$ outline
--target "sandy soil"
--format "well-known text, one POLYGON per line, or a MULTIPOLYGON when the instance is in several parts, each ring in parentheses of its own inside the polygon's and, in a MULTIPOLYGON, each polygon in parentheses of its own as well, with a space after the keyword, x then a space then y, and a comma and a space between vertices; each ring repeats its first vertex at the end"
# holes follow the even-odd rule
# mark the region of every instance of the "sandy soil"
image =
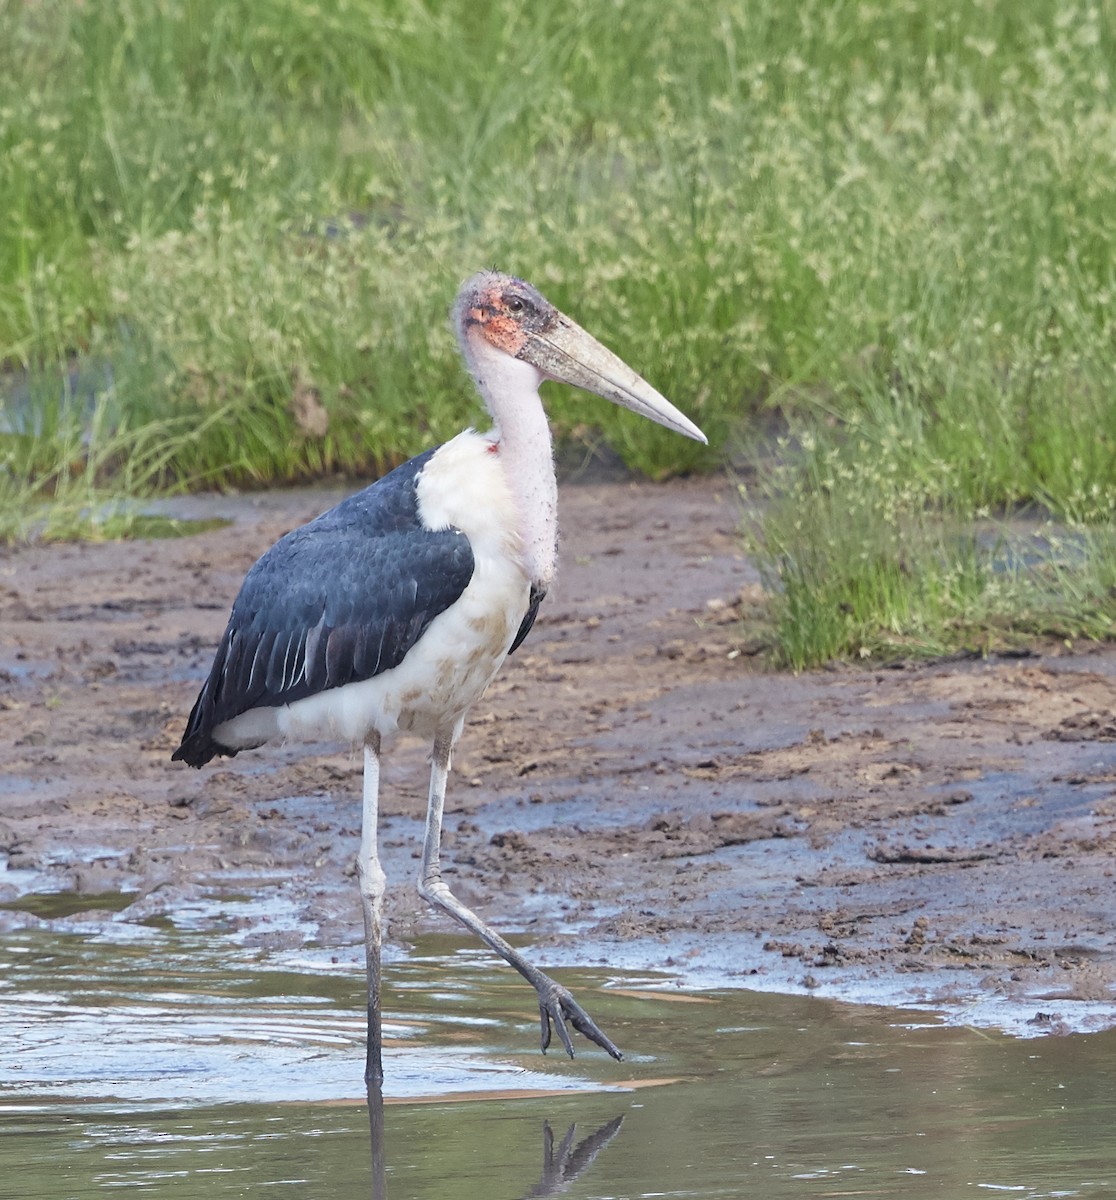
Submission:
MULTIPOLYGON (((759 585, 734 536, 738 518, 732 485, 708 479, 661 486, 633 483, 581 484, 563 488, 564 573, 531 636, 475 711, 457 754, 448 803, 446 859, 449 882, 499 928, 524 933, 542 961, 661 969, 687 984, 741 986, 945 1008, 954 1019, 1042 1033, 1115 1024, 1116 651, 788 675, 766 671, 746 633, 759 585)), ((76 891, 89 911, 48 918, 58 927, 187 918, 232 930, 243 943, 282 950, 315 943, 354 956, 360 921, 352 863, 358 837, 360 756, 328 746, 270 748, 195 772, 169 760, 245 569, 275 537, 334 502, 337 494, 303 490, 251 498, 199 497, 177 506, 184 515, 228 514, 229 527, 181 540, 0 550, 0 865, 0 930, 48 920, 19 905, 28 891, 76 891), (135 893, 122 911, 101 911, 119 891, 135 893), (230 896, 262 899, 231 918, 230 896)), ((426 787, 425 747, 401 742, 384 770, 382 843, 389 882, 390 940, 443 923, 426 911, 412 886, 426 787)))

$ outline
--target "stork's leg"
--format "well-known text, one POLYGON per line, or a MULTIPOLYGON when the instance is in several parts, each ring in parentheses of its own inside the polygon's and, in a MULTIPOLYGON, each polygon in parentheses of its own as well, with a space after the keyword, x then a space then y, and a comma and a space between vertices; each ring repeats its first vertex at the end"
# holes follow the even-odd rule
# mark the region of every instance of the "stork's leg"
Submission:
POLYGON ((453 895, 441 876, 439 858, 445 795, 451 752, 458 730, 454 734, 436 737, 434 743, 426 825, 419 892, 424 898, 461 922, 530 982, 538 994, 540 1013, 542 1049, 544 1053, 550 1045, 552 1025, 556 1028, 562 1044, 572 1059, 574 1052, 566 1022, 618 1060, 622 1058, 622 1054, 566 989, 530 963, 503 938, 453 895))
POLYGON ((381 917, 386 878, 378 858, 378 801, 380 736, 375 732, 370 734, 364 745, 362 832, 357 864, 364 925, 367 984, 367 1042, 365 1078, 367 1083, 378 1085, 383 1081, 381 1006, 381 958, 382 940, 381 917))

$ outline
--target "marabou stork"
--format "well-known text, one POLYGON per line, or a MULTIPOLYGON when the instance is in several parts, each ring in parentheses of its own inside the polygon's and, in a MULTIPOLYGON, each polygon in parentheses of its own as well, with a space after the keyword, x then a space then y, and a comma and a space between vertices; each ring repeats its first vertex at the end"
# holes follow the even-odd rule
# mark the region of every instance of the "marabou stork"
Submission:
POLYGON ((251 568, 233 605, 229 623, 174 757, 198 768, 217 755, 233 755, 277 738, 336 739, 364 746, 363 830, 357 863, 364 922, 368 994, 367 1081, 382 1081, 380 1005, 381 911, 385 882, 377 851, 378 780, 382 740, 399 730, 432 740, 432 765, 419 890, 422 897, 461 922, 525 977, 538 992, 543 1052, 550 1045, 552 1022, 568 1054, 574 1055, 567 1022, 618 1060, 622 1054, 566 989, 541 972, 454 896, 440 875, 439 855, 447 772, 467 713, 529 631, 556 571, 557 493, 550 431, 537 389, 546 378, 581 387, 701 442, 703 433, 643 379, 522 279, 484 271, 463 283, 452 314, 461 349, 494 424, 489 433, 466 430, 444 445, 419 455, 277 542, 251 568))

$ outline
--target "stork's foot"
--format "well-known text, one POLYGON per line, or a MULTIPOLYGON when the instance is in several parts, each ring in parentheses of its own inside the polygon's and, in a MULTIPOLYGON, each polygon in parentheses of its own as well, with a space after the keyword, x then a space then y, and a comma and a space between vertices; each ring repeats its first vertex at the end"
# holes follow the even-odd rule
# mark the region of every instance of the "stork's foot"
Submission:
POLYGON ((600 1029, 586 1011, 574 999, 571 992, 543 974, 540 981, 535 984, 539 999, 541 1031, 541 1048, 544 1055, 552 1042, 552 1025, 570 1058, 574 1058, 574 1050, 567 1023, 589 1040, 605 1050, 616 1060, 622 1060, 623 1054, 600 1029))

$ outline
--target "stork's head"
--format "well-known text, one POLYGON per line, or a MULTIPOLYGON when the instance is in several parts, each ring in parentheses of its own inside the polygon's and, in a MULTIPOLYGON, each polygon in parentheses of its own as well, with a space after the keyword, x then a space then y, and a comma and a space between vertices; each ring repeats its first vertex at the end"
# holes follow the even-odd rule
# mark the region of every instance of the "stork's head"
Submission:
POLYGON ((583 388, 684 435, 706 443, 705 435, 663 396, 595 338, 550 304, 537 289, 522 279, 494 272, 479 272, 461 286, 453 312, 459 339, 476 375, 478 362, 496 352, 534 367, 543 377, 583 388))

